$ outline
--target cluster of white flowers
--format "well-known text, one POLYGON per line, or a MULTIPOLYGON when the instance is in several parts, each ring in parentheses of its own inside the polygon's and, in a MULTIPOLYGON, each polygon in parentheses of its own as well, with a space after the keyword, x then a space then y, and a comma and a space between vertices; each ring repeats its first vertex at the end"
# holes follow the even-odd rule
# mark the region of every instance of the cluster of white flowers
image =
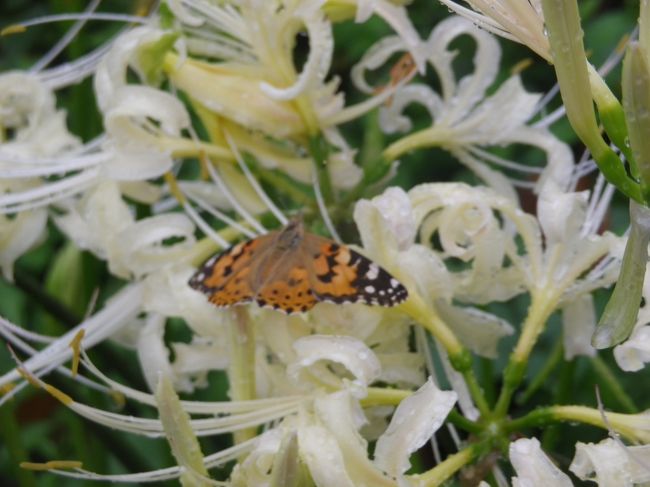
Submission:
MULTIPOLYGON (((114 429, 168 440, 178 466, 152 471, 109 476, 52 463, 50 471, 71 477, 136 482, 179 478, 184 485, 212 485, 208 468, 235 461, 228 486, 290 485, 347 486, 374 485, 438 485, 484 453, 468 449, 465 438, 457 441, 458 454, 437 460, 444 468, 410 476, 410 455, 431 440, 457 403, 463 421, 474 422, 488 414, 469 369, 457 365, 467 351, 489 359, 497 358, 499 341, 520 328, 484 308, 526 293, 532 301, 511 360, 524 366, 551 313, 562 311, 565 359, 596 354, 590 342, 596 321, 592 292, 616 281, 625 238, 598 231, 614 190, 600 177, 592 192, 575 190, 586 164, 575 164, 570 148, 552 135, 543 119, 534 122, 541 96, 527 92, 516 74, 495 87, 501 51, 496 39, 470 21, 526 43, 548 60, 550 56, 538 2, 524 2, 533 22, 518 22, 522 2, 472 2, 485 16, 442 0, 467 18, 452 16, 436 25, 427 39, 421 39, 400 1, 248 0, 244 1, 168 0, 162 9, 142 19, 84 58, 56 68, 0 74, 0 264, 5 279, 12 281, 15 261, 42 241, 53 224, 77 247, 105 260, 111 274, 127 282, 104 306, 59 338, 42 337, 0 317, 0 334, 25 360, 0 376, 0 406, 30 383, 41 385, 78 415, 114 429), (344 198, 366 184, 385 183, 394 161, 413 150, 441 147, 476 174, 484 185, 425 182, 407 191, 391 186, 374 198, 353 200, 353 218, 361 238, 359 251, 381 265, 408 288, 410 300, 395 308, 320 303, 309 313, 290 316, 253 306, 218 309, 186 284, 200 262, 237 239, 263 234, 262 216, 288 221, 259 183, 309 198, 308 213, 336 211, 327 193, 344 198), (360 23, 378 15, 396 32, 371 47, 351 72, 355 86, 369 97, 357 105, 347 105, 338 79, 329 77, 334 49, 333 23, 344 20, 360 23), (85 374, 74 377, 86 385, 156 408, 160 419, 135 418, 84 404, 45 384, 52 370, 72 376, 64 364, 75 355, 75 336, 81 347, 85 374), (64 111, 56 109, 55 91, 91 74, 105 132, 85 144, 67 130, 64 111), (382 131, 400 136, 382 154, 387 171, 368 182, 342 125, 378 108, 382 131), (95 366, 85 352, 107 338, 137 352, 148 393, 117 382, 95 366), (380 90, 368 83, 366 72, 385 68, 396 54, 409 54, 419 74, 432 70, 439 80, 439 92, 420 80, 401 79, 380 90), (230 402, 181 401, 177 394, 205 387, 214 369, 228 374, 230 402), (528 145, 545 153, 545 165, 536 168, 493 155, 490 146, 528 145), (453 42, 464 35, 474 39, 473 71, 460 78, 454 68, 453 42), (167 318, 181 317, 192 332, 191 342, 165 342, 167 318), (233 433, 233 447, 204 455, 196 437, 233 433), (413 104, 423 105, 431 119, 431 126, 415 131, 405 109, 413 104), (516 188, 532 187, 538 198, 535 216, 522 211, 516 188), (309 52, 300 68, 293 61, 297 34, 309 37, 309 52), (425 329, 432 333, 443 370, 434 370, 425 329), (321 162, 308 145, 316 138, 329 147, 321 162), (185 176, 184 165, 201 168, 201 177, 185 176), (147 217, 136 213, 135 204, 148 207, 147 217), (440 390, 437 381, 444 380, 453 390, 440 390), (224 223, 216 230, 209 225, 214 218, 224 223), (525 175, 507 178, 503 170, 525 175), (301 189, 313 183, 314 195, 301 189), (29 343, 47 343, 39 351, 29 343)), ((627 448, 609 439, 597 445, 579 443, 570 471, 608 486, 647 482, 650 474, 635 458, 647 457, 646 446, 627 448)), ((533 438, 511 442, 508 456, 516 472, 512 485, 572 485, 568 476, 556 467, 533 438)), ((650 359, 648 306, 643 307, 631 339, 614 350, 623 370, 640 370, 650 359)), ((508 408, 508 394, 499 403, 508 408)), ((650 301, 650 284, 643 294, 650 301)))

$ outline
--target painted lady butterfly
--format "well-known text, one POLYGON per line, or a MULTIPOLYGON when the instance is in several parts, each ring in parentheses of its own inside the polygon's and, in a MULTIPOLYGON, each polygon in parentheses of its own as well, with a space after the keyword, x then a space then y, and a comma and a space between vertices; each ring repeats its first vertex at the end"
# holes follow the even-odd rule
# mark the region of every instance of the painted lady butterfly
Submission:
POLYGON ((375 263, 351 249, 326 238, 305 232, 302 219, 292 219, 285 228, 235 245, 227 250, 210 258, 189 280, 189 285, 207 295, 210 302, 220 307, 224 307, 252 302, 291 314, 308 311, 319 301, 327 301, 335 303, 362 303, 385 306, 393 306, 402 302, 409 296, 406 288, 386 271, 375 263))

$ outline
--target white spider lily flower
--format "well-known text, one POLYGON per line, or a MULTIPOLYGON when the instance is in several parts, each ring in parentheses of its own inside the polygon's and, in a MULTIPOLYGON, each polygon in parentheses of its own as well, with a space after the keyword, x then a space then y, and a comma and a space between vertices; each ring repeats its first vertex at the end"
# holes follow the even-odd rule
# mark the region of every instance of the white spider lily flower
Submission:
POLYGON ((509 447, 509 458, 518 476, 512 478, 512 483, 513 487, 529 487, 545 485, 550 485, 560 487, 572 487, 573 485, 570 479, 566 474, 559 470, 542 450, 539 441, 535 438, 522 438, 511 443, 509 447))
POLYGON ((485 30, 499 36, 524 44, 548 61, 551 61, 550 45, 545 31, 541 0, 468 0, 471 9, 461 5, 456 0, 439 0, 445 5, 456 13, 466 18, 485 30))
POLYGON ((394 477, 400 477, 411 467, 409 459, 410 455, 424 445, 440 427, 458 399, 457 393, 450 391, 443 391, 437 388, 430 377, 425 384, 412 395, 402 401, 397 408, 385 433, 378 439, 375 451, 375 463, 386 472, 394 477))
POLYGON ((192 16, 192 22, 184 27, 183 38, 189 56, 166 53, 163 69, 174 86, 187 94, 208 127, 225 124, 225 129, 233 134, 233 141, 238 148, 254 155, 264 167, 281 169, 293 178, 303 182, 311 182, 313 166, 302 150, 305 137, 321 133, 336 150, 329 158, 328 170, 335 187, 350 188, 361 179, 361 170, 353 162, 354 152, 348 148, 334 123, 329 122, 344 111, 343 95, 338 92, 338 80, 326 81, 333 50, 331 24, 321 9, 321 2, 305 2, 285 5, 280 10, 271 2, 259 2, 219 5, 203 0, 186 0, 183 5, 192 16), (304 29, 309 38, 309 54, 300 71, 294 64, 293 53, 296 34, 304 29), (293 140, 298 146, 271 144, 267 137, 293 140), (195 22, 196 18, 203 18, 200 27, 195 22), (193 56, 216 61, 200 61, 193 56))
MULTIPOLYGON (((533 128, 525 124, 535 112, 540 96, 525 91, 518 76, 513 76, 507 80, 491 95, 487 97, 487 91, 495 82, 498 70, 500 50, 497 40, 461 17, 452 17, 440 22, 432 32, 426 44, 427 60, 440 80, 441 89, 439 94, 426 85, 415 82, 400 88, 394 96, 389 107, 381 107, 381 129, 389 133, 410 131, 413 123, 403 112, 411 104, 421 104, 429 113, 433 124, 429 127, 404 136, 386 148, 384 154, 387 160, 393 160, 416 148, 437 146, 449 151, 489 185, 514 200, 518 199, 511 182, 503 173, 492 168, 492 163, 525 173, 536 173, 540 170, 501 159, 487 152, 482 148, 512 144, 524 144, 539 147, 545 152, 555 139, 547 130, 533 128), (475 71, 458 80, 452 64, 458 52, 449 45, 461 35, 470 35, 478 44, 474 58, 475 71)), ((364 79, 364 71, 381 66, 393 53, 406 50, 403 41, 393 37, 381 41, 371 48, 354 70, 353 79, 360 90, 368 92, 373 89, 364 79)), ((530 184, 525 180, 517 182, 524 185, 530 184)))
POLYGON ((593 481, 603 487, 632 487, 650 482, 650 445, 634 446, 624 446, 618 441, 608 438, 596 444, 577 442, 576 447, 576 453, 569 468, 579 479, 593 481))
POLYGON ((117 184, 109 180, 98 185, 87 193, 81 200, 69 206, 67 214, 54 218, 57 225, 81 248, 89 250, 108 261, 109 269, 116 275, 127 278, 133 275, 138 277, 182 259, 189 259, 191 248, 195 241, 193 224, 189 218, 179 213, 153 216, 136 221, 122 198, 117 184), (163 240, 172 237, 181 237, 182 241, 166 246, 162 245, 163 240))
MULTIPOLYGON (((415 243, 415 237, 419 227, 423 231, 434 228, 422 226, 422 220, 413 207, 413 197, 398 188, 390 188, 381 195, 371 200, 361 200, 356 205, 354 215, 365 251, 379 263, 391 272, 413 292, 417 292, 434 302, 441 301, 445 318, 463 343, 474 351, 482 355, 493 356, 499 339, 512 333, 512 327, 499 318, 484 312, 447 305, 443 303, 458 295, 453 282, 454 276, 445 268, 443 259, 427 246, 415 243), (475 331, 481 329, 480 338, 475 331)), ((462 223, 463 231, 468 231, 467 221, 457 214, 447 220, 450 225, 462 223)), ((490 258, 495 258, 499 254, 490 249, 490 258)), ((430 240, 425 233, 422 238, 423 243, 430 240)), ((495 285, 493 278, 490 288, 494 289, 495 285)), ((495 263, 495 267, 501 267, 501 263, 495 263)), ((494 240, 488 237, 489 243, 494 240)))
POLYGON ((233 475, 234 485, 266 485, 273 472, 269 472, 269 466, 277 464, 273 458, 281 453, 280 448, 284 438, 297 437, 296 453, 301 458, 316 485, 330 487, 364 485, 396 486, 399 482, 385 474, 405 480, 403 473, 408 467, 410 454, 428 441, 441 424, 455 403, 456 393, 438 390, 430 380, 412 396, 404 400, 395 413, 388 429, 380 436, 374 462, 368 458, 367 441, 359 434, 359 430, 367 421, 358 403, 358 399, 348 389, 314 398, 312 407, 302 409, 297 417, 286 417, 281 424, 258 438, 249 458, 237 466, 233 475))
POLYGON ((45 210, 24 203, 43 192, 47 185, 42 177, 61 171, 57 157, 79 147, 79 140, 68 132, 65 122, 65 112, 56 108, 54 95, 36 76, 20 72, 11 72, 0 75, 0 264, 2 274, 9 280, 13 280, 13 264, 15 260, 39 242, 44 235, 47 216, 45 210), (5 214, 29 208, 10 217, 5 214))

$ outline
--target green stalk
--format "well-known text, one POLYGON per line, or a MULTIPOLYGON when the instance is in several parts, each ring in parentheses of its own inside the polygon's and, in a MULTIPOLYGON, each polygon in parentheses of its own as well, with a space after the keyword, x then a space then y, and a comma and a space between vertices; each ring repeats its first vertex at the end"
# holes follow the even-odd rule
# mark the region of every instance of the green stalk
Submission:
POLYGON ((454 454, 447 457, 440 463, 430 470, 422 474, 410 476, 414 485, 425 487, 432 487, 442 485, 448 479, 464 466, 476 460, 483 452, 487 450, 486 446, 487 441, 482 443, 474 443, 454 454))
POLYGON ((639 412, 639 409, 631 398, 624 389, 616 376, 608 365, 600 356, 594 356, 590 361, 598 377, 598 384, 610 391, 611 395, 616 399, 626 413, 633 414, 639 412))
POLYGON ((497 418, 505 417, 509 407, 514 392, 524 379, 529 356, 544 326, 557 304, 557 296, 552 292, 533 292, 532 301, 528 311, 528 315, 522 327, 522 333, 505 369, 503 386, 494 411, 497 418))
MULTIPOLYGON (((242 307, 236 307, 232 313, 233 318, 230 323, 230 345, 231 361, 228 371, 230 385, 229 398, 234 401, 242 401, 256 399, 255 364, 255 339, 254 324, 250 318, 246 309, 242 307)), ((253 427, 233 432, 234 441, 238 444, 256 436, 256 428, 253 427)))
POLYGON ((322 135, 316 135, 309 138, 309 151, 311 156, 314 160, 321 191, 326 204, 328 204, 332 202, 334 198, 334 193, 329 172, 328 164, 329 154, 329 147, 327 142, 322 135))
POLYGON ((588 67, 583 44, 583 36, 576 0, 542 0, 542 6, 554 64, 562 98, 569 121, 579 137, 589 149, 605 178, 630 198, 640 202, 644 201, 638 183, 628 177, 623 164, 616 154, 603 139, 599 131, 592 100, 592 93, 589 78, 588 67))
POLYGON ((562 340, 558 340, 555 344, 552 351, 548 356, 542 368, 521 395, 517 397, 516 402, 520 405, 525 404, 532 396, 538 390, 547 382, 551 374, 561 361, 564 349, 562 340))
POLYGON ((630 200, 630 207, 631 226, 623 257, 619 278, 592 337, 592 345, 597 349, 609 348, 627 339, 631 334, 637 319, 642 293, 650 240, 650 209, 641 206, 630 200))

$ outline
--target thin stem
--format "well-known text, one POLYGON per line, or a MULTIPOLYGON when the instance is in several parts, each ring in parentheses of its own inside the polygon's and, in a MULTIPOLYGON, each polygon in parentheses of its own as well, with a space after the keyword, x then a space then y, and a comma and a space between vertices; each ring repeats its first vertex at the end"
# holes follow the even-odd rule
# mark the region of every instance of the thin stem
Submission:
POLYGON ((322 135, 314 135, 309 140, 309 150, 310 154, 314 160, 318 175, 318 179, 320 183, 321 191, 325 202, 329 204, 333 201, 334 195, 328 166, 329 150, 328 144, 322 135))
POLYGON ((636 405, 631 397, 627 393, 607 363, 599 356, 594 356, 590 361, 598 377, 600 386, 607 389, 611 392, 611 396, 616 399, 625 412, 632 414, 636 413, 640 410, 636 405))
POLYGON ((504 384, 495 408, 496 417, 504 417, 508 410, 513 393, 524 379, 528 358, 548 318, 555 308, 557 297, 552 293, 538 292, 532 292, 532 302, 529 308, 528 315, 522 328, 522 332, 504 373, 504 384))
POLYGON ((516 400, 517 404, 525 404, 538 389, 548 381, 550 375, 562 360, 563 350, 564 350, 562 341, 558 340, 555 344, 552 350, 542 368, 525 390, 516 400))
POLYGON ((426 305, 423 299, 416 292, 411 292, 408 300, 402 305, 402 309, 436 338, 445 349, 449 357, 450 362, 455 369, 462 374, 467 384, 471 396, 482 415, 486 415, 490 412, 488 404, 472 369, 472 359, 470 354, 463 346, 455 335, 431 307, 426 305))
POLYGON ((475 443, 454 454, 449 456, 443 461, 430 470, 422 474, 412 476, 415 485, 430 487, 439 486, 464 466, 476 459, 483 451, 485 447, 482 443, 475 443))
MULTIPOLYGON (((255 364, 255 342, 254 323, 250 320, 247 309, 241 306, 233 309, 233 318, 230 323, 231 333, 230 345, 231 361, 228 371, 230 386, 230 398, 234 401, 242 401, 256 399, 255 364)), ((239 444, 256 436, 255 427, 233 432, 235 443, 239 444)))

